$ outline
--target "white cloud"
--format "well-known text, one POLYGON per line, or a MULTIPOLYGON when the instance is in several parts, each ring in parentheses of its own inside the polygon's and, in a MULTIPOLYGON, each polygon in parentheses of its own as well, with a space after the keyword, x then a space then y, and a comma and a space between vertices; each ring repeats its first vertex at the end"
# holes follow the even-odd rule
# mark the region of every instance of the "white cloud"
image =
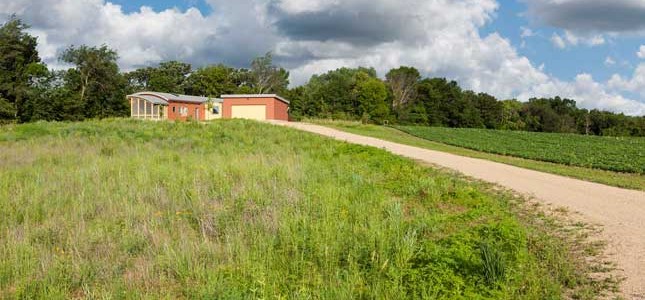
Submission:
POLYGON ((14 11, 23 12, 18 15, 33 26, 32 33, 39 37, 38 49, 44 61, 53 66, 58 66, 57 57, 62 50, 72 44, 78 45, 82 44, 95 45, 107 44, 120 54, 119 64, 126 69, 170 59, 180 59, 189 60, 200 55, 214 45, 218 29, 214 22, 201 14, 199 10, 192 8, 183 12, 173 9, 156 12, 147 7, 142 7, 140 11, 128 14, 124 13, 120 6, 98 0, 44 0, 40 1, 30 0, 21 0, 0 4, 0 14, 8 14, 14 11))
POLYGON ((520 37, 523 38, 533 37, 535 34, 532 29, 522 26, 521 28, 520 26, 521 34, 520 32, 520 37))
POLYGON ((635 70, 631 78, 624 78, 618 74, 614 74, 608 82, 608 86, 613 89, 619 91, 626 91, 631 92, 638 93, 645 98, 645 63, 641 63, 635 70))
POLYGON ((551 43, 552 41, 553 45, 560 49, 563 49, 567 47, 567 45, 564 39, 559 35, 555 33, 554 32, 551 38, 551 43))
POLYGON ((612 66, 616 64, 616 61, 610 56, 608 56, 605 60, 604 64, 607 66, 612 66))
POLYGON ((645 59, 645 45, 641 45, 639 51, 636 53, 639 58, 644 59, 645 59))
POLYGON ((591 47, 603 45, 606 43, 604 36, 596 34, 597 35, 580 35, 570 31, 565 30, 563 36, 556 33, 553 33, 551 40, 554 45, 555 46, 560 49, 564 49, 571 46, 585 45, 591 47))

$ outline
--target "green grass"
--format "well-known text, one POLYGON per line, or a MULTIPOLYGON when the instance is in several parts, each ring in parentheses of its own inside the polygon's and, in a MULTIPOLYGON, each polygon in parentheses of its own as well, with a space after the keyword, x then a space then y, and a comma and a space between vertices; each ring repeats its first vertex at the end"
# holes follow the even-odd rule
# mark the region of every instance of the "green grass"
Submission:
POLYGON ((41 123, 0 127, 0 299, 58 299, 81 298, 148 299, 390 299, 413 298, 442 299, 559 299, 571 293, 577 298, 592 299, 607 287, 587 277, 587 268, 566 237, 550 237, 548 218, 533 215, 509 195, 487 191, 489 186, 425 167, 378 149, 352 145, 285 128, 247 121, 220 121, 208 124, 110 120, 79 123, 41 123))
MULTIPOLYGON (((489 160, 534 170, 600 183, 613 186, 638 190, 645 190, 645 175, 642 174, 618 172, 561 164, 510 156, 483 152, 433 141, 414 136, 394 128, 374 125, 364 125, 357 122, 352 122, 317 120, 308 120, 311 122, 352 133, 362 135, 378 138, 403 144, 465 156, 489 160)), ((640 150, 637 148, 629 151, 633 153, 640 150)), ((642 153, 639 158, 642 160, 642 153)), ((635 158, 639 155, 633 155, 635 158)))
POLYGON ((635 137, 612 137, 588 136, 576 134, 542 133, 517 131, 455 128, 408 126, 397 126, 396 128, 412 135, 429 140, 479 151, 561 164, 606 170, 610 171, 645 174, 645 138, 635 137))

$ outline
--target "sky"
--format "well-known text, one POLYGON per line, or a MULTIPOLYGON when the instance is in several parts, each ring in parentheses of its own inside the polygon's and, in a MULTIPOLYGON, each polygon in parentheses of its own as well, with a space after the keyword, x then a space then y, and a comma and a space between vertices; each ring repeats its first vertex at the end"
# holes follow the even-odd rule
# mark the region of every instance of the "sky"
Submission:
POLYGON ((491 94, 501 99, 517 99, 525 101, 533 97, 561 96, 576 100, 580 107, 601 109, 633 115, 645 115, 645 0, 288 0, 3 0, 0 4, 0 23, 14 14, 32 26, 29 32, 38 37, 40 57, 52 68, 64 68, 56 57, 69 45, 108 45, 119 53, 119 64, 123 72, 169 60, 179 60, 191 63, 194 67, 222 63, 245 68, 253 58, 272 51, 277 63, 290 71, 291 86, 304 85, 312 75, 343 67, 373 66, 381 77, 390 69, 403 65, 417 67, 424 76, 443 77, 458 81, 463 88, 491 94))

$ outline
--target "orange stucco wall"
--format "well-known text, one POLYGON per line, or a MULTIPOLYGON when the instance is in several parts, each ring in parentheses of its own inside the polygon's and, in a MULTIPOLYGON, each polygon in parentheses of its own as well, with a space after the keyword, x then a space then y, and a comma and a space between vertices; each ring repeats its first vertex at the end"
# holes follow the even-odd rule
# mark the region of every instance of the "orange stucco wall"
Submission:
POLYGON ((168 113, 167 120, 179 120, 184 121, 190 118, 195 119, 195 109, 199 108, 198 120, 202 121, 205 120, 206 104, 189 103, 173 101, 170 101, 168 107, 167 113, 168 113), (188 110, 187 115, 182 116, 179 109, 185 106, 188 110))
POLYGON ((232 106, 239 105, 265 105, 267 110, 266 115, 267 119, 274 120, 279 120, 288 121, 288 104, 278 99, 269 97, 267 98, 224 98, 223 107, 223 118, 232 118, 232 106))

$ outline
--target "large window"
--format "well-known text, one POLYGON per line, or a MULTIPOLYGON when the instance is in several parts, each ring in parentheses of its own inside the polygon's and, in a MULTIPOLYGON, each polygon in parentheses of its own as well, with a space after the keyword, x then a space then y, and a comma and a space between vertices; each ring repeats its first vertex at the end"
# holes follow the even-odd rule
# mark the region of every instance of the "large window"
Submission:
POLYGON ((141 115, 145 115, 146 113, 146 106, 147 102, 142 100, 141 100, 139 101, 138 102, 138 114, 141 115))
POLYGON ((131 104, 132 110, 131 117, 138 116, 139 112, 138 101, 138 99, 131 99, 131 104))

